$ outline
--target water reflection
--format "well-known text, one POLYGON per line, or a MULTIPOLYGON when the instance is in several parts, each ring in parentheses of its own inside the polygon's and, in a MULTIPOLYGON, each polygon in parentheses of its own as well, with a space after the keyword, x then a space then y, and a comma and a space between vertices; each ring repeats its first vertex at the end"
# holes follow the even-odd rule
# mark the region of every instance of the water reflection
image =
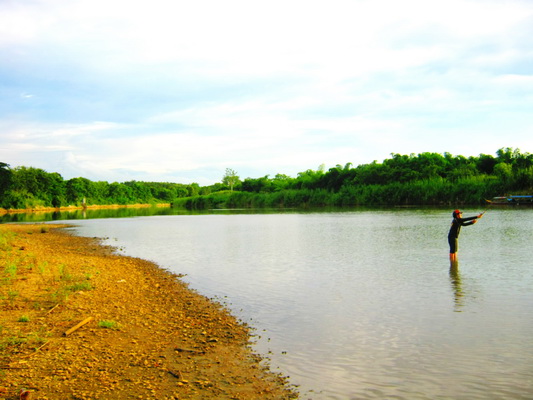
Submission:
MULTIPOLYGON (((309 214, 317 211, 312 209, 304 209, 306 210, 288 208, 282 209, 219 209, 197 210, 188 210, 169 207, 152 206, 150 207, 122 207, 95 209, 90 208, 55 211, 43 211, 7 213, 0 216, 0 223, 33 223, 48 222, 64 220, 98 219, 115 218, 123 218, 157 216, 190 215, 228 215, 251 214, 288 214, 292 213, 301 214, 309 214)), ((323 212, 332 212, 337 209, 330 208, 321 210, 323 212)), ((341 209, 343 212, 347 209, 341 209)))
POLYGON ((83 209, 65 210, 49 212, 10 213, 0 216, 0 223, 13 223, 26 222, 30 223, 45 222, 67 220, 90 219, 119 218, 124 218, 144 216, 174 215, 185 214, 192 214, 189 211, 179 210, 169 207, 162 207, 154 206, 152 207, 125 207, 102 209, 83 209))
POLYGON ((459 264, 457 260, 452 260, 454 261, 450 261, 450 268, 449 272, 450 278, 450 282, 451 282, 454 295, 454 305, 455 303, 454 310, 456 312, 461 312, 464 305, 464 292, 461 280, 461 276, 459 272, 459 264))

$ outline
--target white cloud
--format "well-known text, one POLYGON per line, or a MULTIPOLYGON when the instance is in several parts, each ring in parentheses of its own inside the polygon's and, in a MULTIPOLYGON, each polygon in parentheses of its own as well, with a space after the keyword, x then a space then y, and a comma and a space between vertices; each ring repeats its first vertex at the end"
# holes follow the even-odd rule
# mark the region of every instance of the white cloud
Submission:
POLYGON ((0 82, 6 89, 0 92, 0 157, 50 169, 65 168, 64 175, 77 174, 111 180, 153 178, 203 180, 219 180, 225 167, 235 167, 242 175, 286 173, 293 174, 320 165, 369 162, 387 157, 392 152, 446 151, 469 154, 492 153, 502 146, 514 146, 530 152, 531 107, 532 61, 533 5, 528 1, 483 1, 454 0, 439 3, 416 0, 397 2, 389 0, 273 1, 262 3, 241 0, 188 2, 164 0, 153 1, 49 0, 44 1, 0 3, 0 56, 4 61, 0 82))

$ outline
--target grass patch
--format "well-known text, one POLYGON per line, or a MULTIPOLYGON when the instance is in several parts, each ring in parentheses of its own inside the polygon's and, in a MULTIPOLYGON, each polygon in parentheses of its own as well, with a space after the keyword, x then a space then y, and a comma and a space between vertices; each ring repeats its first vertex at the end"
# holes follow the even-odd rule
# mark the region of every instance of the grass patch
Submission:
POLYGON ((61 289, 51 293, 51 297, 55 303, 64 303, 68 300, 69 296, 69 292, 68 291, 64 289, 61 289))
POLYGON ((31 333, 28 338, 29 342, 30 343, 34 346, 39 347, 45 343, 47 342, 47 337, 51 337, 51 333, 43 329, 40 329, 39 331, 31 333))
POLYGON ((6 337, 0 340, 0 350, 5 350, 10 347, 17 347, 27 342, 27 338, 15 337, 17 336, 12 336, 10 337, 6 337))
POLYGON ((26 315, 22 315, 18 320, 18 322, 22 322, 25 323, 30 322, 30 317, 26 315))
POLYGON ((75 291, 92 290, 93 288, 90 282, 85 282, 79 282, 72 285, 67 286, 66 288, 67 290, 75 292, 75 291))
POLYGON ((59 268, 59 274, 60 280, 69 281, 71 281, 73 278, 69 271, 67 266, 63 264, 60 264, 58 268, 59 268))
POLYGON ((48 262, 44 261, 46 262, 39 263, 37 266, 37 269, 40 274, 43 275, 48 272, 48 262))
POLYGON ((67 301, 71 293, 83 291, 88 291, 93 289, 92 283, 88 282, 90 278, 87 274, 83 275, 72 275, 67 269, 65 265, 62 264, 58 266, 58 275, 56 273, 53 278, 53 286, 57 286, 59 282, 59 287, 55 291, 51 292, 51 296, 54 302, 58 302, 63 303, 67 301))
POLYGON ((19 292, 17 291, 11 290, 9 291, 8 292, 8 298, 11 303, 13 303, 18 296, 19 296, 19 292))
POLYGON ((0 337, 0 351, 9 351, 9 349, 18 348, 17 352, 29 348, 37 349, 46 343, 47 339, 45 339, 51 335, 50 331, 49 333, 41 329, 37 332, 33 332, 29 334, 25 334, 24 336, 20 336, 20 332, 10 332, 2 337, 0 337))
POLYGON ((120 328, 119 324, 115 321, 107 320, 102 320, 98 322, 98 327, 106 329, 119 330, 120 328))
POLYGON ((9 262, 11 263, 7 263, 4 268, 4 273, 8 276, 12 278, 13 278, 16 276, 17 272, 18 269, 16 264, 13 262, 9 262))
POLYGON ((12 232, 4 232, 0 233, 0 250, 8 251, 11 250, 11 245, 12 241, 15 236, 16 235, 12 232))

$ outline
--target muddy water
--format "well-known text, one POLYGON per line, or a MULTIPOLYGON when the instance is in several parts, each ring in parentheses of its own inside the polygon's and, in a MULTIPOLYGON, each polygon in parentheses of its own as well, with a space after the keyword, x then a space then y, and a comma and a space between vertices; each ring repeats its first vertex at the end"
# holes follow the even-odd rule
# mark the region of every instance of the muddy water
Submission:
MULTIPOLYGON (((236 315, 257 330, 256 350, 270 357, 273 368, 291 377, 291 382, 299 385, 303 399, 518 399, 533 398, 533 265, 531 258, 533 223, 533 209, 490 209, 478 224, 463 228, 459 242, 459 264, 450 269, 446 237, 451 219, 451 210, 396 210, 311 213, 216 215, 176 215, 76 221, 78 234, 105 237, 108 244, 120 247, 123 253, 151 260, 178 273, 188 274, 184 279, 201 293, 227 303, 236 315)), ((479 210, 465 210, 465 217, 479 210)))

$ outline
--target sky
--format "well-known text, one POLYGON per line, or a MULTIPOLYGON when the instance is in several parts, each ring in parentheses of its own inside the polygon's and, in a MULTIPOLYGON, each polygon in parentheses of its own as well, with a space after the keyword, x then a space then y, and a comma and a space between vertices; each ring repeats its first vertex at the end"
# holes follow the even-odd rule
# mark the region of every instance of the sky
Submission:
POLYGON ((389 158, 392 153, 406 154, 430 152, 469 156, 494 155, 499 148, 510 147, 533 154, 533 0, 448 0, 444 1, 398 0, 187 0, 0 0, 0 162, 60 173, 64 179, 79 177, 110 182, 141 181, 211 184, 222 181, 226 168, 234 169, 241 179, 285 174, 293 177, 307 169, 330 168, 351 163, 355 166, 389 158))

